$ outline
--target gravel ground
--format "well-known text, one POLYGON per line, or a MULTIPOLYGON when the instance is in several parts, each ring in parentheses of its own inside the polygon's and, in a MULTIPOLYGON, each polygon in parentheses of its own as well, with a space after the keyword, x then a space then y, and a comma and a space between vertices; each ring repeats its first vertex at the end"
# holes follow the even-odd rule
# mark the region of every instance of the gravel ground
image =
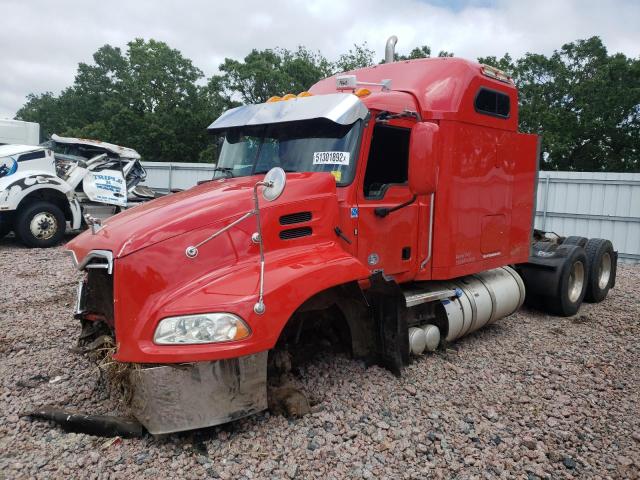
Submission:
POLYGON ((53 405, 89 413, 119 413, 119 404, 100 381, 94 363, 71 351, 80 328, 71 315, 78 276, 61 248, 28 251, 7 238, 0 242, 0 383, 0 478, 32 477, 151 478, 173 476, 188 478, 427 478, 539 478, 637 478, 640 467, 640 267, 620 266, 617 287, 602 304, 583 306, 578 317, 555 318, 526 309, 456 343, 452 349, 421 357, 410 366, 400 380, 378 367, 365 368, 362 362, 331 354, 308 365, 297 382, 316 397, 312 414, 296 420, 264 413, 223 426, 174 435, 115 441, 81 434, 64 433, 54 425, 19 416, 37 406, 53 405))

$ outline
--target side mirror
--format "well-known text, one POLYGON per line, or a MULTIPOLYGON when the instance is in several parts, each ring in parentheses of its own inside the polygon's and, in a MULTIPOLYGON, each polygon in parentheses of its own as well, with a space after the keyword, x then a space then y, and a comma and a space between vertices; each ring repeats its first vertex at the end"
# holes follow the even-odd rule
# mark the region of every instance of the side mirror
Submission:
POLYGON ((410 190, 417 195, 428 194, 433 193, 436 189, 436 170, 438 163, 437 155, 439 154, 438 141, 438 132, 439 128, 436 124, 428 122, 419 122, 412 127, 409 150, 409 166, 408 173, 410 190))
POLYGON ((269 202, 277 199, 283 193, 286 183, 286 173, 281 167, 273 167, 266 174, 262 183, 264 186, 262 193, 264 199, 269 202))

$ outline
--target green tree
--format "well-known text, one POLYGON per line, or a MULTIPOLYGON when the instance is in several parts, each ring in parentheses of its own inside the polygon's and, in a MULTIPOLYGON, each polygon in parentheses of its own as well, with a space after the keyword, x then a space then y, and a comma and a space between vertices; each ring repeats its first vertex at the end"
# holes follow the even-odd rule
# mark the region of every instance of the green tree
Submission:
POLYGON ((260 103, 275 95, 283 95, 289 93, 298 93, 307 89, 316 82, 332 73, 332 64, 318 52, 313 52, 301 46, 295 51, 277 48, 259 51, 254 49, 241 61, 226 58, 223 64, 219 68, 223 75, 221 80, 222 84, 231 95, 238 95, 245 103, 260 103))
MULTIPOLYGON (((232 98, 251 103, 265 102, 270 96, 302 92, 319 80, 334 73, 372 65, 374 52, 365 44, 356 45, 332 63, 319 53, 300 47, 294 51, 279 49, 254 50, 242 60, 225 59, 218 74, 205 82, 202 72, 176 50, 161 42, 136 39, 128 44, 126 51, 108 44, 96 51, 93 64, 80 63, 73 85, 65 89, 57 96, 50 92, 29 95, 16 118, 40 123, 43 137, 54 133, 95 138, 135 148, 148 160, 193 161, 210 161, 215 158, 216 147, 206 133, 206 127, 223 111, 238 104, 232 98)), ((544 150, 549 154, 545 168, 581 170, 640 171, 640 59, 618 54, 610 55, 598 36, 566 44, 549 56, 529 53, 516 60, 510 56, 478 58, 480 62, 496 66, 513 77, 519 89, 520 127, 523 131, 542 134, 544 150)), ((396 61, 431 57, 431 47, 424 45, 412 49, 408 55, 396 54, 396 61)), ((441 51, 438 56, 453 56, 451 52, 441 51)))
MULTIPOLYGON (((418 59, 425 58, 430 58, 432 51, 430 46, 426 45, 421 45, 423 46, 416 47, 411 50, 408 55, 399 54, 398 52, 394 53, 394 61, 401 61, 418 59)), ((441 51, 438 53, 438 57, 453 57, 454 53, 445 51, 441 51)), ((384 59, 379 62, 384 64, 384 59)))
POLYGON ((503 57, 499 59, 495 56, 479 57, 478 60, 479 63, 488 65, 493 66, 503 71, 508 74, 513 76, 515 73, 515 65, 511 56, 507 52, 503 57))
POLYGON ((413 48, 408 56, 400 56, 400 60, 407 60, 425 58, 429 58, 431 55, 431 48, 426 45, 421 46, 413 48))
POLYGON ((544 168, 557 170, 606 171, 640 171, 640 59, 629 58, 620 53, 609 55, 599 36, 566 44, 549 56, 529 53, 514 62, 508 54, 500 59, 493 57, 479 58, 480 62, 498 67, 513 77, 519 89, 520 117, 520 126, 523 131, 542 134, 545 153, 549 153, 544 168))
POLYGON ((98 139, 131 147, 139 151, 146 160, 163 161, 197 161, 210 142, 206 132, 206 126, 233 102, 221 94, 219 80, 209 82, 204 86, 198 85, 204 74, 179 52, 160 41, 137 39, 129 43, 125 54, 117 47, 105 45, 94 54, 94 64, 80 63, 73 86, 66 89, 57 97, 49 93, 38 96, 30 95, 24 107, 18 111, 17 118, 39 122, 47 136, 52 133, 98 139))
POLYGON ((334 72, 345 72, 369 66, 374 64, 374 52, 369 48, 366 42, 361 45, 354 44, 354 47, 344 54, 340 55, 338 59, 334 64, 334 72))
POLYGON ((54 133, 66 132, 71 120, 71 114, 70 103, 73 103, 73 92, 67 89, 58 98, 51 92, 47 92, 38 95, 33 93, 27 94, 27 101, 17 113, 16 118, 27 121, 36 122, 40 124, 40 131, 41 139, 48 139, 54 133))

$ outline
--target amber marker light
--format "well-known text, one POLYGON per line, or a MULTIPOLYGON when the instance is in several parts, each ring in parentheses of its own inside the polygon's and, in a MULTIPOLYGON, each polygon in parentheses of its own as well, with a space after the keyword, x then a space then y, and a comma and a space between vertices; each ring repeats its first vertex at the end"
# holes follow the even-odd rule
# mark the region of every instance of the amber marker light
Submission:
POLYGON ((363 97, 367 96, 371 94, 371 91, 368 89, 364 88, 360 88, 356 90, 355 89, 354 94, 358 97, 363 97))

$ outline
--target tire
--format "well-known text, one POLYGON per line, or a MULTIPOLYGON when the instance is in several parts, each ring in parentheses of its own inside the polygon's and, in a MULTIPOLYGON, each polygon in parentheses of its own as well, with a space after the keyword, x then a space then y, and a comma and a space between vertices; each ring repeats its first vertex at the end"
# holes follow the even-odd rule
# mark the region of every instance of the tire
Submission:
POLYGON ((581 247, 585 248, 586 245, 588 240, 586 237, 574 236, 569 236, 564 240, 562 244, 565 245, 577 245, 581 247))
POLYGON ((558 272, 558 288, 554 295, 545 297, 545 309, 556 315, 565 317, 575 315, 578 311, 586 293, 588 274, 588 266, 586 254, 583 248, 575 245, 561 245, 556 251, 556 256, 565 257, 558 272))
POLYGON ((19 240, 28 247, 34 248, 46 248, 60 243, 64 235, 66 227, 66 221, 62 210, 54 204, 43 201, 39 201, 28 205, 19 210, 15 224, 15 232, 19 240))
POLYGON ((608 239, 589 239, 585 247, 587 259, 588 273, 587 286, 585 298, 586 302, 597 303, 603 301, 614 284, 616 271, 615 265, 616 259, 612 244, 608 239))
POLYGON ((0 239, 4 238, 7 235, 13 230, 13 226, 12 217, 8 213, 0 214, 0 239))

